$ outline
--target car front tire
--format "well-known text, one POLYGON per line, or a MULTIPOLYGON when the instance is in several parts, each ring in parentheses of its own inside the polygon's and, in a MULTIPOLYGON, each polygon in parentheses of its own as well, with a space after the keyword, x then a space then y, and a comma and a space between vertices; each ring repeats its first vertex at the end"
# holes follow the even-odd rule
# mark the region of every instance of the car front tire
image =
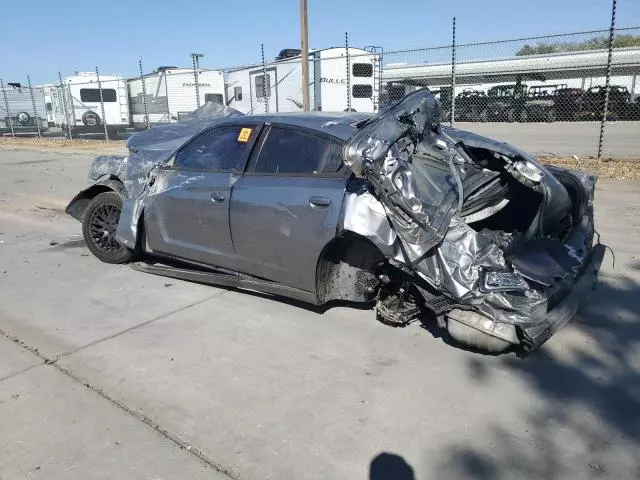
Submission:
POLYGON ((116 192, 104 192, 92 199, 88 206, 83 219, 83 235, 87 246, 93 255, 103 262, 107 263, 118 264, 126 263, 132 260, 134 252, 117 241, 115 235, 122 207, 122 199, 116 192))

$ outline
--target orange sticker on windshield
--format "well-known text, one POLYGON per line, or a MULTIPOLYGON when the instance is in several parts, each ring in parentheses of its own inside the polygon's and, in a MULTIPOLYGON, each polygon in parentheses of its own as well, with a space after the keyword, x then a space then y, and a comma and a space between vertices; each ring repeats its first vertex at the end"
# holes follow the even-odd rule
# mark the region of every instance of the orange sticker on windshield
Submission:
POLYGON ((240 142, 246 143, 248 141, 251 134, 252 130, 251 128, 242 128, 238 136, 237 141, 240 142))

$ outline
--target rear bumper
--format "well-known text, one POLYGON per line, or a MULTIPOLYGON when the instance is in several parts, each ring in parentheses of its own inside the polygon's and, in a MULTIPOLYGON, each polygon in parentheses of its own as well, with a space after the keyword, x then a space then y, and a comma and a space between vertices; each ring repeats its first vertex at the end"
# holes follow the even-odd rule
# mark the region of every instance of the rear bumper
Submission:
POLYGON ((556 332, 566 324, 576 313, 583 299, 588 292, 594 288, 597 280, 597 274, 603 261, 605 250, 605 245, 598 244, 593 247, 590 258, 582 275, 569 292, 553 309, 549 311, 543 322, 534 326, 521 329, 522 335, 521 344, 525 351, 531 352, 537 349, 556 332))

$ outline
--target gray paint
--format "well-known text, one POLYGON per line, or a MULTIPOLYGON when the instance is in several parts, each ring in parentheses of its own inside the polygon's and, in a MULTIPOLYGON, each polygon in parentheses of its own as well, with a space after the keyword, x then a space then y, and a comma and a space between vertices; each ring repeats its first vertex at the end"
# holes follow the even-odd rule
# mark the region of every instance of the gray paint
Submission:
POLYGON ((198 173, 171 168, 163 168, 158 171, 154 184, 149 188, 145 202, 144 218, 148 247, 153 251, 231 269, 235 267, 233 260, 234 253, 229 226, 229 204, 231 193, 232 173, 198 173))
POLYGON ((248 273, 302 289, 315 292, 316 263, 324 246, 335 237, 343 201, 346 178, 309 178, 302 176, 281 177, 275 176, 249 175, 241 178, 233 188, 231 208, 231 230, 239 270, 248 273), (322 199, 329 200, 329 205, 315 205, 310 202, 322 199))

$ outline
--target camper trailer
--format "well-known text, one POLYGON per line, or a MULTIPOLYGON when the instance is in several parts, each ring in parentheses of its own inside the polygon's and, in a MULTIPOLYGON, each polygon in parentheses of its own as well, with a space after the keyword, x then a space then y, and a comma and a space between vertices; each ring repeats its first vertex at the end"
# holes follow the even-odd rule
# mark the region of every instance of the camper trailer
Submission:
MULTIPOLYGON (((141 78, 134 78, 127 80, 130 101, 131 123, 134 128, 142 128, 146 127, 144 93, 146 93, 146 108, 150 125, 174 122, 180 120, 185 114, 193 112, 197 108, 196 95, 196 87, 193 68, 158 67, 154 72, 144 75, 144 92, 141 78)), ((208 101, 225 104, 225 95, 224 72, 215 70, 199 69, 198 74, 198 91, 201 106, 208 101)))
MULTIPOLYGON (((359 112, 378 112, 379 96, 379 55, 361 49, 349 48, 347 54, 347 48, 330 48, 309 52, 310 109, 328 111, 344 111, 350 109, 359 112)), ((230 71, 227 76, 227 100, 228 105, 244 113, 282 112, 298 112, 303 110, 301 79, 302 73, 300 50, 287 49, 282 51, 274 63, 270 63, 265 66, 259 64, 230 71)))
POLYGON ((55 124, 66 130, 66 125, 70 125, 72 133, 86 133, 103 131, 105 123, 110 131, 115 132, 128 127, 129 121, 129 110, 125 79, 119 76, 100 76, 100 87, 95 72, 80 72, 73 76, 64 78, 62 84, 58 84, 51 93, 52 99, 52 108, 55 124), (102 99, 104 106, 104 119, 102 111, 100 89, 102 90, 102 99))
POLYGON ((55 126, 55 120, 53 106, 53 92, 55 89, 55 84, 45 84, 41 86, 43 88, 46 114, 48 126, 50 127, 55 126))
POLYGON ((29 87, 16 83, 9 83, 4 85, 4 96, 0 100, 0 133, 16 132, 35 132, 48 130, 48 126, 45 105, 43 88, 33 87, 33 99, 29 87))

